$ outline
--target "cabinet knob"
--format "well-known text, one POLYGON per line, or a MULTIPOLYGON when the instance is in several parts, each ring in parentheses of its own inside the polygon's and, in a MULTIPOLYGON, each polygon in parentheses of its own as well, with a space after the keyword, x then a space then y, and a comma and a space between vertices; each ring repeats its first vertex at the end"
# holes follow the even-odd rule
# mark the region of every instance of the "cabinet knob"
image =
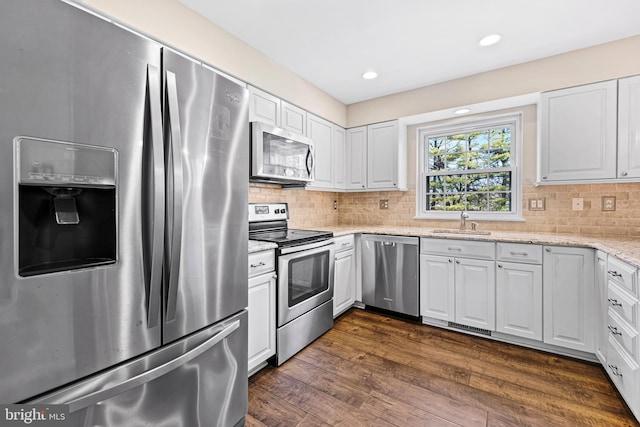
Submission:
POLYGON ((615 307, 616 306, 622 307, 622 304, 617 301, 617 300, 612 298, 608 298, 608 302, 611 303, 609 304, 615 307))
POLYGON ((456 260, 456 264, 460 264, 460 261, 458 260, 456 260))
POLYGON ((623 335, 617 329, 617 327, 609 325, 608 326, 608 330, 614 335, 623 335))
POLYGON ((448 259, 448 262, 451 263, 454 261, 452 259, 448 259))
POLYGON ((362 185, 362 188, 365 188, 365 185, 362 185))
POLYGON ((498 268, 503 268, 503 265, 502 264, 498 264, 498 268))
POLYGON ((622 173, 621 171, 621 176, 626 176, 629 174, 625 171, 623 171, 622 173))
POLYGON ((615 365, 611 364, 608 364, 608 366, 611 370, 614 375, 617 376, 621 377, 623 376, 622 373, 619 372, 619 368, 615 365))
POLYGON ((551 249, 550 248, 546 248, 545 251, 549 253, 551 252, 551 249))
POLYGON ((547 178, 547 176, 541 176, 543 177, 541 178, 546 180, 547 178))
POLYGON ((396 183, 393 183, 394 188, 396 185, 396 183))

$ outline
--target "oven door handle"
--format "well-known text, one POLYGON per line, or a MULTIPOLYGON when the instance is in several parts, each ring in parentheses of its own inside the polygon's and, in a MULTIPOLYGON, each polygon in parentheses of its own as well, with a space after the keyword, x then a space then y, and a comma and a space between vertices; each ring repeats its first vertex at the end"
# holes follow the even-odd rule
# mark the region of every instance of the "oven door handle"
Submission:
POLYGON ((333 239, 325 240, 304 245, 296 246, 281 248, 279 254, 283 255, 300 252, 309 250, 317 248, 321 248, 326 246, 333 245, 334 243, 333 239))

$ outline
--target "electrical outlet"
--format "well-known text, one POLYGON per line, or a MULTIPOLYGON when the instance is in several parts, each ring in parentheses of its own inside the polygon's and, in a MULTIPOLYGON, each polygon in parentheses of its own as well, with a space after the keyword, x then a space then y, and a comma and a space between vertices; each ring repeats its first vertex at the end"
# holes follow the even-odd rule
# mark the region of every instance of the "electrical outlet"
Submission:
POLYGON ((337 210, 337 200, 334 200, 333 203, 333 209, 336 210, 337 210))
POLYGON ((529 210, 538 211, 545 210, 545 198, 538 198, 534 199, 529 199, 529 210))
POLYGON ((584 208, 584 199, 582 198, 572 198, 572 210, 577 211, 582 211, 584 208))
POLYGON ((615 211, 616 209, 616 197, 614 196, 603 196, 602 199, 602 211, 615 211))
POLYGON ((389 207, 389 200, 387 199, 382 199, 379 201, 379 205, 380 209, 388 209, 389 207))

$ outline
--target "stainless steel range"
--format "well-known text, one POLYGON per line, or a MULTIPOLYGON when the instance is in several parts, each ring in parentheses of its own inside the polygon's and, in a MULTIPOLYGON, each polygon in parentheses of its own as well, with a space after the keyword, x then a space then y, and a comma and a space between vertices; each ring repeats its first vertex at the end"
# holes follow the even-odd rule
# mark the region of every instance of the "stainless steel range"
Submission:
POLYGON ((276 251, 277 287, 277 323, 275 364, 279 366, 311 342, 333 327, 333 301, 334 253, 333 233, 324 231, 296 230, 288 228, 289 211, 287 203, 267 203, 261 204, 251 203, 249 207, 249 239, 275 243, 279 246, 276 251))

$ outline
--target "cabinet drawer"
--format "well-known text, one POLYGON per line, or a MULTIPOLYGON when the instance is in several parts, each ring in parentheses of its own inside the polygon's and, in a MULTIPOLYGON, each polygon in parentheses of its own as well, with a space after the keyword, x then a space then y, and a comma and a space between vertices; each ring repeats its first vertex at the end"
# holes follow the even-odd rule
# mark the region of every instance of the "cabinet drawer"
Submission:
POLYGON ((609 280, 613 281, 629 291, 635 296, 637 296, 637 269, 634 267, 614 257, 609 256, 607 264, 607 268, 609 280))
POLYGON ((334 240, 336 253, 354 248, 355 244, 353 235, 345 235, 343 236, 335 237, 334 240))
POLYGON ((542 245, 506 243, 497 243, 497 260, 501 261, 536 264, 542 264, 542 245))
POLYGON ((634 360, 637 360, 637 340, 638 334, 636 330, 628 325, 610 310, 608 313, 607 325, 609 337, 614 339, 634 360))
POLYGON ((491 260, 495 260, 495 242, 483 242, 467 240, 441 239, 433 238, 421 238, 421 253, 439 255, 491 260))
POLYGON ((249 270, 249 277, 253 277, 257 275, 275 270, 275 259, 274 250, 265 251, 249 254, 249 260, 248 264, 249 270))
POLYGON ((619 315, 623 319, 631 325, 637 328, 637 319, 638 301, 619 288, 614 282, 609 281, 607 298, 608 302, 608 307, 619 315))
POLYGON ((607 345, 607 364, 605 367, 610 377, 625 400, 631 405, 635 405, 636 394, 637 374, 638 366, 636 362, 630 359, 618 345, 616 341, 610 335, 607 345))

